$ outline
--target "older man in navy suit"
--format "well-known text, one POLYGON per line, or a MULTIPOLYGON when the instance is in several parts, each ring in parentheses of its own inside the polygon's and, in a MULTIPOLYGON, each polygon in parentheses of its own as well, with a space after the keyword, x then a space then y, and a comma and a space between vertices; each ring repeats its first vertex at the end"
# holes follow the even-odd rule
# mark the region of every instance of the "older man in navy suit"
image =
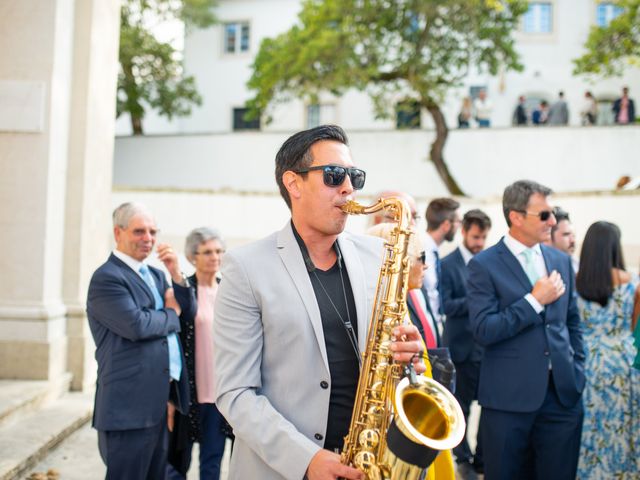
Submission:
POLYGON ((506 188, 503 197, 503 211, 510 231, 497 244, 474 257, 469 264, 468 299, 470 317, 476 340, 485 347, 480 373, 479 400, 483 408, 482 416, 485 475, 486 480, 532 478, 548 480, 575 478, 583 414, 581 396, 584 385, 584 368, 585 352, 576 303, 574 277, 570 256, 541 243, 549 239, 551 228, 556 222, 548 200, 551 190, 533 181, 518 181, 506 188))
MULTIPOLYGON (((467 296, 468 264, 473 257, 484 249, 487 236, 491 227, 491 220, 486 213, 477 208, 464 213, 461 232, 463 240, 462 244, 442 260, 442 285, 441 289, 443 309, 447 318, 443 335, 443 344, 449 348, 453 362, 456 368, 456 383, 455 396, 460 404, 466 421, 468 417, 472 401, 477 399, 477 390, 482 348, 475 342, 469 319, 467 296)), ((471 451, 469 444, 466 438, 453 450, 456 457, 458 474, 466 479, 476 478, 475 472, 483 472, 483 465, 480 430, 478 434, 475 455, 471 451)))
MULTIPOLYGON (((99 432, 98 444, 101 456, 107 467, 107 479, 155 480, 165 478, 167 458, 167 409, 175 407, 185 413, 188 406, 188 386, 178 338, 180 307, 162 272, 143 263, 154 247, 157 231, 154 219, 142 205, 126 203, 116 209, 113 216, 116 247, 109 259, 93 275, 88 291, 87 310, 90 327, 95 341, 98 370, 93 425, 99 432)), ((175 295, 188 295, 188 289, 182 278, 174 278, 175 295)), ((158 253, 160 260, 170 252, 170 246, 159 246, 158 253)))

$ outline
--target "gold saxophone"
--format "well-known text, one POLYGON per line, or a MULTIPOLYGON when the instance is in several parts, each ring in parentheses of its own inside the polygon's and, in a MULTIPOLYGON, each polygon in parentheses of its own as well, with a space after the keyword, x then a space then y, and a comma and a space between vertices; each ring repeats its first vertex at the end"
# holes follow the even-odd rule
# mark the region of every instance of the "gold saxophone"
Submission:
POLYGON ((407 313, 406 301, 410 263, 407 251, 410 237, 413 233, 410 227, 410 211, 405 201, 398 198, 383 198, 367 208, 351 200, 341 208, 348 214, 370 214, 386 208, 393 216, 395 225, 390 242, 385 243, 385 254, 379 277, 351 422, 342 453, 342 463, 360 469, 368 480, 418 480, 441 450, 448 450, 459 444, 465 434, 465 421, 460 407, 454 396, 444 387, 433 379, 416 375, 411 365, 405 367, 394 362, 390 348, 393 327, 403 324, 407 313))

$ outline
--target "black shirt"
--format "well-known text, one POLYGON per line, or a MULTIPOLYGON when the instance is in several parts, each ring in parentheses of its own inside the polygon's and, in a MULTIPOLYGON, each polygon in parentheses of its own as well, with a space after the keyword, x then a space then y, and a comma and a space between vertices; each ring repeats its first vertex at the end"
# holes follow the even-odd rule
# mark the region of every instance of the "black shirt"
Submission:
POLYGON ((348 432, 354 404, 359 374, 359 365, 357 345, 357 313, 348 274, 342 263, 339 248, 335 245, 338 260, 328 271, 322 271, 314 266, 308 254, 307 249, 292 224, 293 230, 304 257, 321 315, 331 381, 330 399, 327 428, 324 445, 325 449, 342 451, 344 438, 348 432), (350 323, 352 327, 351 335, 344 323, 350 323))

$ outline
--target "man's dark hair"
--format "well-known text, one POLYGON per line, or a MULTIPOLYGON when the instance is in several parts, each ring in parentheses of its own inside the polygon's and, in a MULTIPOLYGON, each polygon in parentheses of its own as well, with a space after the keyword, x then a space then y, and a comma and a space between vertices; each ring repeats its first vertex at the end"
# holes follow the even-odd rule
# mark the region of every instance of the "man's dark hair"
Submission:
POLYGON ((576 290, 583 299, 599 303, 602 307, 606 306, 614 288, 611 270, 615 268, 625 271, 625 266, 621 244, 621 231, 615 224, 604 221, 600 221, 591 225, 587 231, 581 251, 579 268, 576 279, 576 290))
POLYGON ((503 212, 508 226, 510 227, 511 223, 509 219, 509 212, 514 211, 523 212, 527 210, 528 204, 531 196, 536 193, 540 194, 546 197, 553 193, 551 189, 536 182, 528 180, 521 180, 513 183, 505 188, 503 196, 503 212))
POLYGON ((553 208, 554 216, 556 220, 556 224, 551 228, 551 237, 553 241, 554 235, 557 230, 559 225, 561 221, 565 221, 565 220, 570 222, 570 218, 569 213, 564 210, 561 207, 557 206, 553 208))
POLYGON ((492 227, 491 219, 486 213, 479 209, 472 209, 465 213, 462 222, 462 228, 468 232, 472 225, 477 225, 480 230, 483 231, 492 227))
POLYGON ((276 161, 275 176, 280 192, 288 207, 291 208, 291 201, 282 179, 283 174, 288 170, 295 171, 309 167, 312 164, 313 160, 310 150, 314 143, 325 140, 336 141, 348 145, 348 139, 346 134, 341 127, 333 125, 323 125, 299 132, 288 138, 281 147, 276 156, 276 161))
POLYGON ((450 198, 437 198, 430 202, 426 210, 425 216, 427 223, 427 228, 430 232, 436 229, 445 221, 448 220, 452 221, 454 217, 455 212, 460 206, 459 202, 450 198))

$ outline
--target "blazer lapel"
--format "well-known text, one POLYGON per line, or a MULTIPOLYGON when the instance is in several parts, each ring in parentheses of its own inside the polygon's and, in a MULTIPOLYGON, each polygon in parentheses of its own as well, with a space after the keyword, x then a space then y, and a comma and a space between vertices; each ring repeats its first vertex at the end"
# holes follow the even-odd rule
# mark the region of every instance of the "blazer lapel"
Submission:
POLYGON ((277 242, 278 252, 285 267, 292 279, 306 310, 317 340, 320 351, 325 365, 328 371, 329 368, 321 317, 315 293, 309 277, 309 273, 306 268, 300 248, 294 236, 290 223, 289 223, 278 233, 277 242))
MULTIPOLYGON (((552 263, 546 246, 541 243, 540 247, 544 262, 546 270, 548 275, 555 269, 552 263)), ((545 306, 546 315, 549 315, 549 311, 555 308, 558 303, 557 300, 545 306)), ((567 285, 569 283, 568 280, 563 279, 567 285)), ((549 318, 551 317, 546 317, 549 318)))
POLYGON ((504 243, 504 238, 497 245, 497 251, 501 260, 514 275, 518 280, 527 292, 531 292, 532 285, 518 260, 511 252, 504 243))
POLYGON ((149 287, 146 283, 141 277, 141 276, 125 263, 115 256, 116 255, 111 254, 109 260, 115 265, 122 271, 124 276, 130 280, 131 282, 136 283, 141 287, 146 294, 153 305, 155 305, 155 298, 149 287))
POLYGON ((338 236, 338 242, 346 268, 348 273, 356 308, 357 316, 358 338, 359 351, 364 352, 366 348, 366 341, 368 334, 368 330, 369 320, 368 315, 369 309, 367 303, 366 279, 363 266, 354 244, 350 239, 343 235, 338 236))
POLYGON ((455 258, 459 268, 462 273, 463 278, 466 280, 468 279, 468 270, 464 260, 464 258, 461 251, 459 247, 455 250, 455 258))

